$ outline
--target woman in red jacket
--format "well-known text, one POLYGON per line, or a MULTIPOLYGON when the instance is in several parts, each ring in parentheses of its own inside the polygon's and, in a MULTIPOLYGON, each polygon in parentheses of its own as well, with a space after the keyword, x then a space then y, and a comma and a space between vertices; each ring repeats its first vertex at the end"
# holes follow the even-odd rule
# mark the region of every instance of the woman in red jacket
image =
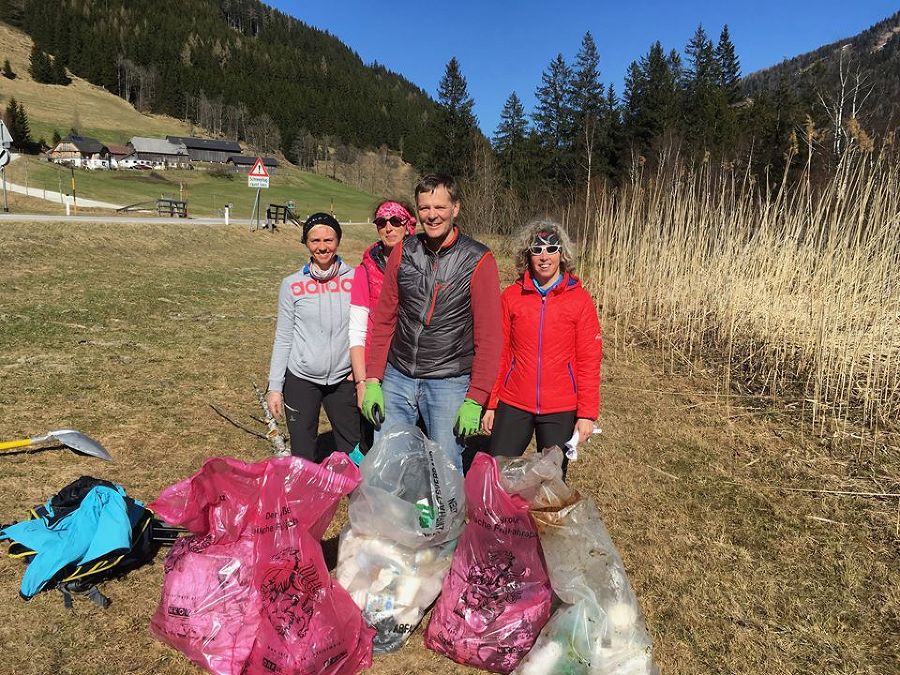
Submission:
POLYGON ((568 237, 560 224, 548 219, 536 219, 527 224, 517 236, 516 263, 521 276, 503 291, 501 300, 504 340, 500 371, 482 421, 483 430, 491 435, 491 455, 516 456, 523 454, 534 433, 538 449, 564 445, 577 430, 580 443, 589 438, 599 413, 599 393, 602 346, 600 326, 594 301, 573 272, 574 253, 568 237))

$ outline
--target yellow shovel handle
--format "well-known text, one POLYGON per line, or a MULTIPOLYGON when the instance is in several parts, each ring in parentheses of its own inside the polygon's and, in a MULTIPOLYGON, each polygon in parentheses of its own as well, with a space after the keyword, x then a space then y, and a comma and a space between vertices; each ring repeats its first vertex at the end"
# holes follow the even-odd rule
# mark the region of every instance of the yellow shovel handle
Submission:
POLYGON ((16 440, 12 441, 0 442, 0 451, 29 446, 32 442, 30 438, 26 438, 24 439, 16 440))

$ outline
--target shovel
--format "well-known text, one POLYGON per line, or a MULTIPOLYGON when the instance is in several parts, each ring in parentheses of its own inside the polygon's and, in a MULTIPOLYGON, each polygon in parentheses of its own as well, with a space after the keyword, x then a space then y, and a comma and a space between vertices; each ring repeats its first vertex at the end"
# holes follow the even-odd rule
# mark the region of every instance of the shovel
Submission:
POLYGON ((23 448, 52 441, 65 446, 78 454, 94 457, 107 461, 112 461, 112 457, 104 447, 97 441, 78 431, 70 429, 64 429, 49 432, 44 435, 12 441, 0 442, 0 452, 19 448, 23 448))

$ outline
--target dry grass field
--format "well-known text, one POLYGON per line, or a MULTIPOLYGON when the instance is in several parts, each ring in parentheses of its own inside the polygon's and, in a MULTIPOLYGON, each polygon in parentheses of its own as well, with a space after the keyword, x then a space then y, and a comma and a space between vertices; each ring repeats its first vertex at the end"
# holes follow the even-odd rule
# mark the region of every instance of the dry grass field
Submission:
MULTIPOLYGON (((882 675, 895 672, 900 659, 900 513, 896 500, 790 489, 883 492, 892 484, 884 474, 898 450, 882 437, 869 468, 848 461, 846 448, 808 433, 807 427, 732 395, 695 368, 691 377, 674 374, 667 359, 636 345, 630 334, 608 331, 604 368, 602 434, 594 439, 570 471, 570 482, 596 498, 643 606, 662 673, 860 673, 882 675)), ((100 440, 116 458, 109 464, 59 451, 0 456, 0 522, 13 520, 79 475, 88 474, 116 481, 137 498, 151 501, 163 487, 193 473, 209 455, 230 455, 249 461, 267 457, 267 445, 221 420, 207 405, 212 401, 247 423, 256 410, 250 382, 265 383, 279 279, 301 264, 301 249, 295 228, 275 234, 180 223, 176 225, 3 225, 0 237, 0 437, 6 440, 70 425, 100 440)), ((81 599, 70 612, 54 591, 24 602, 17 597, 22 565, 0 557, 0 644, 4 646, 3 674, 199 673, 183 656, 151 638, 147 625, 158 601, 162 577, 161 559, 104 588, 114 604, 104 611, 81 599)), ((471 672, 423 649, 420 629, 401 652, 376 658, 371 672, 385 674, 471 672)), ((343 245, 346 258, 354 263, 373 231, 348 228, 343 245)), ((327 537, 329 550, 347 512, 342 507, 327 537)))

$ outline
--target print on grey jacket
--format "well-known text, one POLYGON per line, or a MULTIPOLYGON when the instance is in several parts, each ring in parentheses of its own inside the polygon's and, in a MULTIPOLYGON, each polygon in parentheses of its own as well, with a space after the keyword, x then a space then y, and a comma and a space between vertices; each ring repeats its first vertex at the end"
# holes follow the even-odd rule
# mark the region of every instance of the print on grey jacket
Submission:
POLYGON ((350 293, 355 270, 341 259, 338 275, 326 282, 319 282, 309 275, 309 265, 282 280, 279 294, 277 322, 269 373, 269 391, 283 391, 286 368, 298 377, 320 385, 332 385, 346 379, 350 371, 348 330, 350 293))

